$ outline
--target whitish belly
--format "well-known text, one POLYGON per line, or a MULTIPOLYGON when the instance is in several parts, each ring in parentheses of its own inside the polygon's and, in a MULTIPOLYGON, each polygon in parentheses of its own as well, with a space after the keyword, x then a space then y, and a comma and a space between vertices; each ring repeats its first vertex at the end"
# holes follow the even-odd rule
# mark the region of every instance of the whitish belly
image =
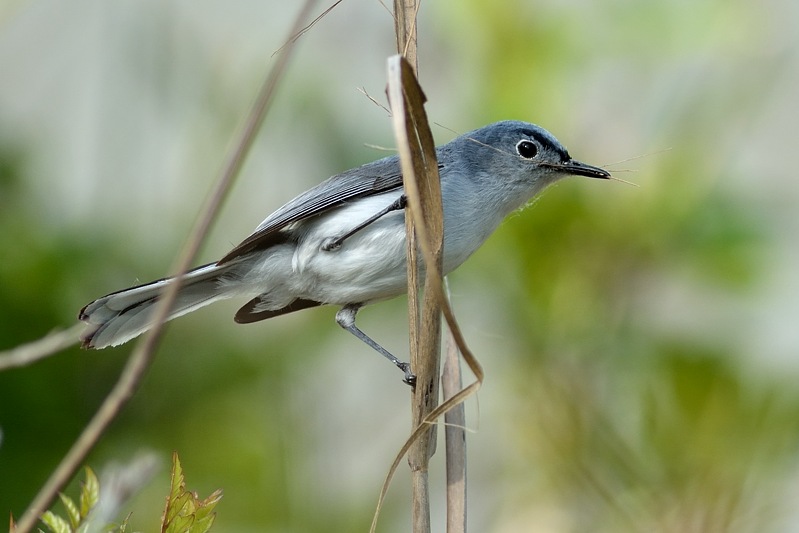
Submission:
POLYGON ((305 298, 335 304, 362 303, 396 296, 406 291, 406 274, 404 211, 398 211, 389 213, 344 240, 340 247, 327 251, 322 247, 329 239, 340 237, 390 204, 400 196, 397 191, 357 201, 316 219, 298 243, 292 262, 298 292, 305 298))

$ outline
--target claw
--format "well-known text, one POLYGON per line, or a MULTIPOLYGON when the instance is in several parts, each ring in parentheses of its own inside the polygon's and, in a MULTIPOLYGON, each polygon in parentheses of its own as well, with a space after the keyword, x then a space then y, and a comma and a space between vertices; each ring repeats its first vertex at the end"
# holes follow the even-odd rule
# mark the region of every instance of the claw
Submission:
POLYGON ((417 378, 416 375, 411 372, 410 363, 401 363, 397 365, 400 369, 404 371, 405 375, 403 379, 403 382, 411 386, 411 387, 415 387, 417 378))
POLYGON ((326 238, 321 247, 321 250, 327 252, 335 250, 341 247, 342 242, 341 238, 331 238, 326 238))

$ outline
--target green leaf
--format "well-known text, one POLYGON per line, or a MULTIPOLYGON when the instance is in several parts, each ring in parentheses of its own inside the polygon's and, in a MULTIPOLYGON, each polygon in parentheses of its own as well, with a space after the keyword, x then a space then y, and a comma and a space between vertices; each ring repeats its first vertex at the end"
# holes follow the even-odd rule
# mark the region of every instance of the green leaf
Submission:
POLYGON ((162 524, 161 531, 164 532, 168 526, 173 521, 180 511, 182 504, 178 504, 178 499, 185 488, 184 479, 180 462, 177 452, 173 452, 173 462, 171 476, 171 488, 168 496, 164 514, 162 518, 162 524))
POLYGON ((216 517, 215 513, 208 516, 201 520, 196 520, 189 531, 192 533, 205 533, 211 529, 216 517))
POLYGON ((222 490, 216 490, 207 498, 199 503, 198 508, 195 513, 196 520, 203 520, 211 514, 215 506, 222 498, 222 490))
POLYGON ((185 533, 191 531, 194 522, 194 518, 192 515, 186 516, 181 515, 176 517, 173 522, 170 523, 167 529, 167 533, 185 533))
POLYGON ((77 506, 73 500, 67 496, 59 492, 59 497, 67 512, 71 526, 74 530, 76 528, 80 525, 81 519, 81 515, 79 510, 77 506))
POLYGON ((186 490, 183 472, 177 453, 173 453, 173 463, 171 479, 171 487, 162 519, 161 533, 206 533, 211 528, 216 516, 213 509, 222 497, 221 491, 217 490, 204 500, 200 500, 197 494, 186 490))
POLYGON ((41 517, 41 521, 54 533, 72 533, 72 529, 69 523, 64 519, 50 511, 46 511, 41 517))
POLYGON ((91 467, 86 467, 86 478, 81 487, 80 502, 80 518, 86 518, 97 503, 99 499, 99 482, 91 467))

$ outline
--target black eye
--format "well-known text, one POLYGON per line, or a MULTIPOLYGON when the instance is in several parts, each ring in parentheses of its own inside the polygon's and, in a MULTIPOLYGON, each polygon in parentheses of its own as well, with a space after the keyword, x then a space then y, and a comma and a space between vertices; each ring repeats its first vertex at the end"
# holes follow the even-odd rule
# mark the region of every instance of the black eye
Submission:
POLYGON ((527 140, 522 140, 517 143, 516 148, 517 151, 520 156, 526 159, 531 159, 535 157, 538 152, 538 148, 534 142, 527 140))

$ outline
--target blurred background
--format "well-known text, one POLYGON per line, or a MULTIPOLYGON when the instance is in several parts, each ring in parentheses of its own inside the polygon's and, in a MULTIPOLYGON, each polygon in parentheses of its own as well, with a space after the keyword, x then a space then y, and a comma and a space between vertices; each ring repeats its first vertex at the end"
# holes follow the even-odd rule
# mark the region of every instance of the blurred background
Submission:
MULTIPOLYGON (((553 132, 579 160, 608 167, 639 186, 572 178, 547 191, 533 206, 514 216, 449 280, 458 321, 487 372, 483 389, 467 403, 470 529, 492 532, 651 531, 799 531, 799 280, 797 150, 799 115, 799 3, 789 0, 639 2, 438 0, 423 3, 419 18, 420 74, 437 143, 493 121, 510 118, 536 122, 553 132)), ((0 351, 74 324, 78 308, 101 294, 166 275, 298 8, 295 2, 228 0, 5 0, 0 12, 0 351)), ((168 485, 169 455, 179 451, 189 485, 203 496, 223 488, 215 531, 331 532, 367 530, 384 475, 410 429, 408 390, 394 368, 334 324, 335 309, 317 309, 243 327, 231 319, 241 302, 224 302, 174 322, 141 389, 87 461, 96 470, 154 453, 163 467, 129 505, 133 530, 156 531, 168 485)), ((378 1, 346 0, 302 37, 273 109, 198 263, 214 260, 247 235, 270 211, 330 175, 385 155, 393 140, 388 115, 356 89, 384 102, 385 59, 394 52, 393 19, 378 1)), ((132 345, 94 352, 71 349, 34 366, 0 373, 0 512, 19 516, 111 388, 132 345)), ((361 327, 403 359, 407 353, 407 302, 402 298, 368 308, 358 317, 361 327)), ((402 468, 388 495, 379 531, 409 531, 408 469, 402 468)), ((443 530, 443 456, 436 455, 432 476, 434 530, 443 530)))

